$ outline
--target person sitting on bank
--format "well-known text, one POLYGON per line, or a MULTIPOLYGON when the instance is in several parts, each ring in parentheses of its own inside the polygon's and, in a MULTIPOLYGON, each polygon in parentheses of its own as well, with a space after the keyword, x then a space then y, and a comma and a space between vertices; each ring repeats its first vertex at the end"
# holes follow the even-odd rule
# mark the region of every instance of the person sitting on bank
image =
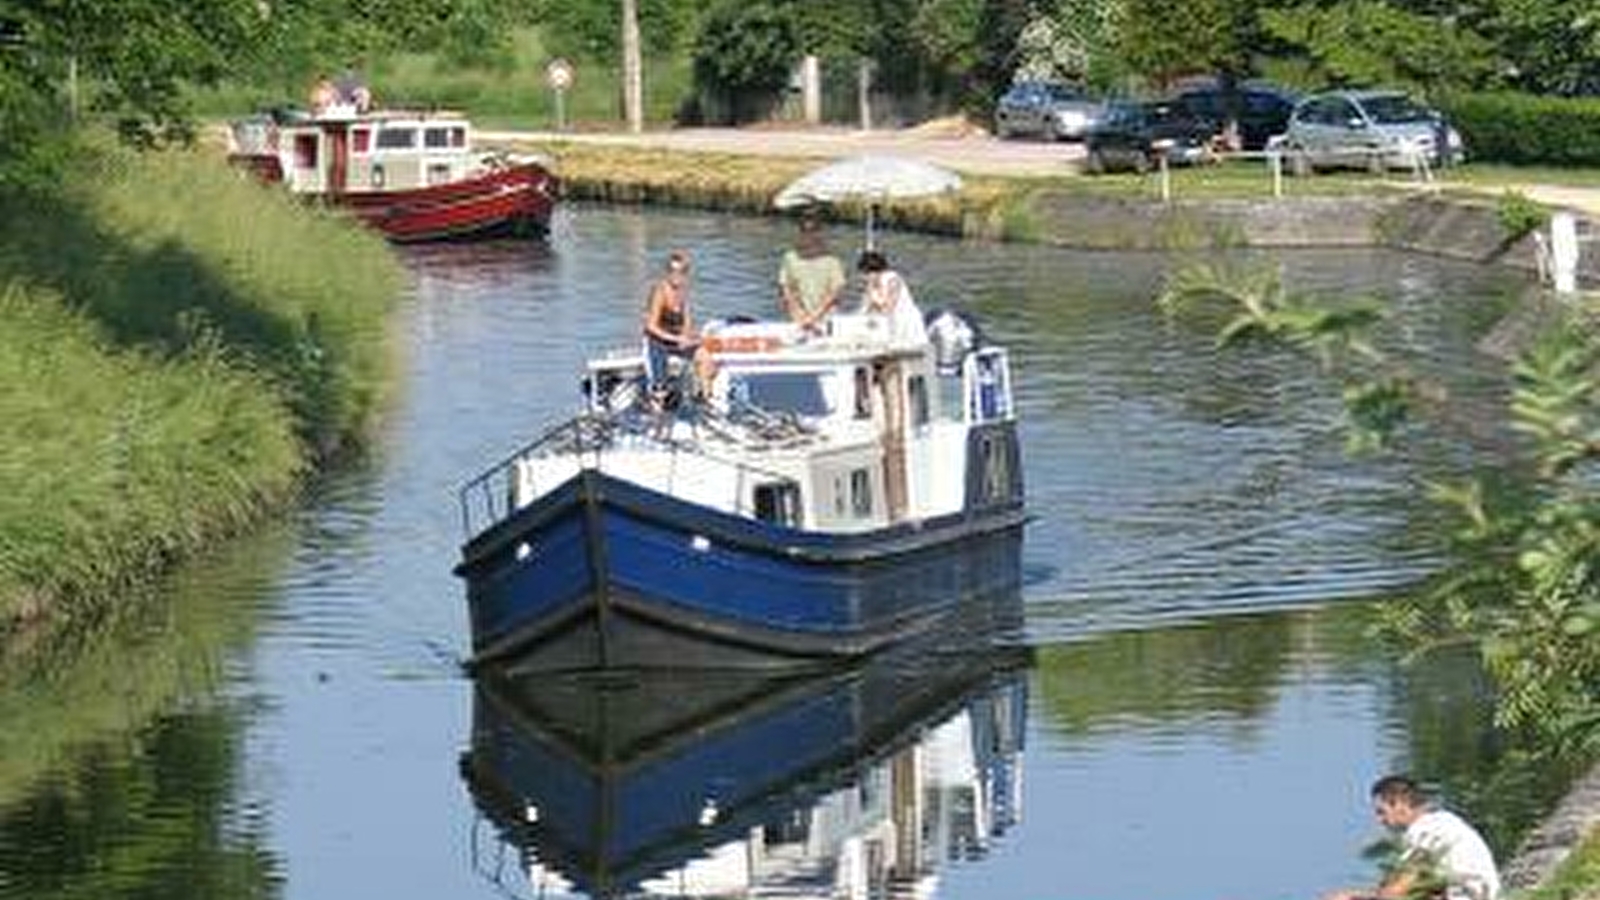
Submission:
POLYGON ((1450 811, 1431 809, 1424 794, 1414 781, 1403 775, 1388 775, 1376 781, 1371 789, 1374 812, 1381 825, 1400 832, 1400 853, 1398 864, 1376 888, 1337 891, 1326 896, 1325 900, 1404 900, 1428 889, 1430 878, 1442 882, 1437 891, 1426 894, 1439 900, 1498 900, 1502 886, 1493 855, 1483 838, 1470 824, 1450 811))
POLYGON ((702 346, 693 319, 689 298, 690 254, 678 248, 669 254, 663 275, 650 289, 643 321, 643 327, 647 348, 646 368, 647 384, 653 402, 661 403, 671 388, 668 373, 670 361, 674 357, 687 361, 694 372, 696 389, 703 395, 709 387, 713 372, 711 357, 702 346))
POLYGON ((785 252, 780 263, 778 281, 783 308, 790 320, 808 332, 821 331, 826 318, 836 305, 838 297, 846 282, 843 266, 839 259, 828 252, 823 234, 821 220, 809 214, 801 219, 795 247, 785 252))
POLYGON ((892 268, 886 254, 876 250, 866 250, 859 256, 857 267, 864 279, 861 313, 886 316, 891 340, 895 344, 913 344, 925 342, 927 338, 922 314, 903 278, 892 268))

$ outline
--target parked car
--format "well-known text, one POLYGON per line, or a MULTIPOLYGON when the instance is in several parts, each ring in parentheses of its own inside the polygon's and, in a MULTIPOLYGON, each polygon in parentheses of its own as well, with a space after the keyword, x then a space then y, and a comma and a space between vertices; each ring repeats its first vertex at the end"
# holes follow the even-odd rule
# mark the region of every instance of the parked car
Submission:
POLYGON ((1097 174, 1119 168, 1147 173, 1164 156, 1169 164, 1188 165, 1212 160, 1211 143, 1219 128, 1213 120, 1194 116, 1182 107, 1168 101, 1148 102, 1119 101, 1109 105, 1103 118, 1089 133, 1086 139, 1086 171, 1097 174))
POLYGON ((1403 92, 1392 90, 1333 91, 1307 97, 1295 108, 1281 145, 1296 174, 1307 174, 1319 167, 1359 167, 1374 171, 1413 167, 1421 159, 1434 166, 1458 163, 1466 156, 1461 136, 1439 112, 1417 102, 1403 92))
POLYGON ((1219 81, 1211 80, 1180 89, 1172 99, 1195 117, 1208 119, 1225 127, 1231 122, 1235 124, 1238 149, 1257 151, 1265 148, 1273 137, 1284 133, 1290 118, 1300 98, 1297 94, 1283 87, 1260 81, 1244 81, 1227 88, 1219 81))
POLYGON ((1081 139, 1102 114, 1103 104, 1089 96, 1080 88, 1065 83, 1026 81, 1016 83, 1001 96, 995 109, 995 129, 998 136, 1004 138, 1021 135, 1032 135, 1052 140, 1081 139))

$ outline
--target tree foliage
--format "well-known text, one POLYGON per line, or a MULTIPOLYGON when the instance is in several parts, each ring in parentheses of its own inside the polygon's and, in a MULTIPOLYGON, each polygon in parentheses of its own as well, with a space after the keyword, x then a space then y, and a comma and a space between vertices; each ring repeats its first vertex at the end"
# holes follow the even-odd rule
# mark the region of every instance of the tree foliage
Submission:
MULTIPOLYGON (((541 25, 546 45, 553 53, 608 62, 618 59, 620 54, 621 4, 615 0, 539 0, 532 7, 530 19, 541 25)), ((647 53, 666 54, 681 51, 693 42, 698 32, 703 4, 687 0, 639 0, 638 11, 641 38, 647 53)))
POLYGON ((800 56, 799 24, 792 5, 778 0, 725 0, 708 13, 694 51, 695 83, 716 103, 726 106, 722 117, 741 122, 766 115, 776 103, 780 91, 788 84, 793 67, 800 56))
POLYGON ((1382 0, 1350 0, 1330 6, 1306 2, 1289 8, 1261 10, 1260 19, 1265 32, 1302 61, 1311 84, 1401 85, 1426 91, 1444 88, 1482 88, 1495 76, 1494 50, 1486 39, 1446 17, 1419 14, 1382 0))

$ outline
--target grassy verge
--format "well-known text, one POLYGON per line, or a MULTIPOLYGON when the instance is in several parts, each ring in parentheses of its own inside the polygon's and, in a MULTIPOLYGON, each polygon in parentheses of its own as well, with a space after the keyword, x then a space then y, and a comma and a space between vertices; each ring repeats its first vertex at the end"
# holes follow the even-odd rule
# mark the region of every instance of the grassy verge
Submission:
POLYGON ((0 198, 0 391, 0 576, 0 621, 102 608, 119 589, 257 520, 291 496, 300 475, 322 455, 360 444, 382 411, 393 371, 384 319, 401 283, 399 270, 380 239, 331 216, 294 208, 284 196, 249 183, 214 156, 186 153, 138 155, 101 145, 74 163, 61 191, 0 198))

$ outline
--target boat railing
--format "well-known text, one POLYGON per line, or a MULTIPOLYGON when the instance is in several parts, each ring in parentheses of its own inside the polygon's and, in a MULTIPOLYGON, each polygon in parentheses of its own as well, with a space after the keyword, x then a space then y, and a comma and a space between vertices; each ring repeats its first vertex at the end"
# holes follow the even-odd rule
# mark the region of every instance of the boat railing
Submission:
MULTIPOLYGON (((669 481, 675 483, 679 457, 692 456, 698 466, 712 465, 734 473, 734 514, 746 514, 752 510, 754 485, 786 480, 790 477, 743 461, 730 459, 708 451, 700 440, 676 438, 657 429, 649 419, 629 418, 614 414, 584 413, 552 428, 463 485, 458 494, 464 532, 467 538, 509 517, 520 506, 517 487, 524 463, 532 459, 559 455, 572 456, 578 469, 604 470, 607 451, 635 451, 644 448, 669 450, 672 454, 669 481)), ((681 492, 669 485, 666 493, 677 497, 681 492)), ((557 486, 549 485, 535 494, 557 486)))

